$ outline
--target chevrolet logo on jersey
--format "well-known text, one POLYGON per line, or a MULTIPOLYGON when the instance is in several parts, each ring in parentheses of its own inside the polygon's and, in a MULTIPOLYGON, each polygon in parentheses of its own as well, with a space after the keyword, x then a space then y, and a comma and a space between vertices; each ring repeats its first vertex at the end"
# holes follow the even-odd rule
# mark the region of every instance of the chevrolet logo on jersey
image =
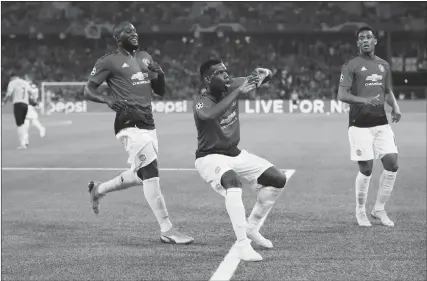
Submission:
POLYGON ((366 81, 373 81, 369 83, 365 83, 365 86, 381 86, 382 84, 382 82, 378 82, 378 81, 382 81, 383 77, 382 75, 374 74, 371 75, 366 77, 366 81))
POLYGON ((131 80, 139 80, 137 81, 133 81, 132 84, 132 85, 136 86, 134 85, 147 84, 151 82, 145 79, 148 78, 148 73, 137 72, 131 76, 131 80))

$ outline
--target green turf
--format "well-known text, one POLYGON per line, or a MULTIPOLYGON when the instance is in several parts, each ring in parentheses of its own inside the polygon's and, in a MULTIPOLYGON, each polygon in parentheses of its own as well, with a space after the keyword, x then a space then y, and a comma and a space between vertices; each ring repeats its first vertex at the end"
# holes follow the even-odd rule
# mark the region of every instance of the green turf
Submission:
MULTIPOLYGON (((396 135, 400 156, 400 168, 393 193, 387 208, 396 225, 393 229, 381 226, 376 221, 371 229, 356 227, 354 215, 354 181, 358 167, 348 159, 347 115, 241 115, 242 135, 241 147, 266 158, 281 168, 297 169, 295 174, 262 229, 262 233, 274 243, 274 250, 259 250, 265 260, 257 264, 241 262, 231 280, 426 280, 426 114, 406 114, 401 123, 393 126, 396 135)), ((195 237, 196 242, 188 247, 160 244, 158 226, 139 188, 109 194, 101 203, 101 213, 97 216, 92 213, 86 186, 90 179, 107 180, 120 173, 112 171, 2 171, 2 280, 208 280, 216 269, 234 242, 234 235, 221 197, 204 184, 196 172, 161 171, 161 185, 173 223, 181 230, 195 237)), ((10 115, 2 116, 2 167, 126 167, 126 155, 120 143, 114 138, 112 124, 115 115, 96 115, 56 115, 42 118, 48 129, 46 139, 40 139, 33 127, 31 133, 31 146, 28 151, 16 152, 17 140, 13 119, 10 115), (57 125, 64 120, 73 120, 70 126, 57 125)), ((191 114, 159 115, 156 118, 160 147, 160 166, 166 168, 193 168, 196 135, 191 114)), ((368 201, 368 211, 373 207, 382 163, 376 161, 368 201)), ((244 199, 248 214, 254 202, 255 193, 245 189, 244 199)))

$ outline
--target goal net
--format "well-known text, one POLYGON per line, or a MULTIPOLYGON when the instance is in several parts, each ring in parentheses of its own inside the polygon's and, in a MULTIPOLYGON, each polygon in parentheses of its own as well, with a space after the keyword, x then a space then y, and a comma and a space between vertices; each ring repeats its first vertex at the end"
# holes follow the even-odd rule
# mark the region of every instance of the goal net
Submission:
MULTIPOLYGON (((49 115, 56 113, 66 113, 64 114, 87 112, 87 102, 84 98, 84 88, 87 82, 42 82, 40 92, 41 90, 41 113, 49 115)), ((99 92, 105 92, 106 95, 107 88, 105 83, 100 86, 99 92)))

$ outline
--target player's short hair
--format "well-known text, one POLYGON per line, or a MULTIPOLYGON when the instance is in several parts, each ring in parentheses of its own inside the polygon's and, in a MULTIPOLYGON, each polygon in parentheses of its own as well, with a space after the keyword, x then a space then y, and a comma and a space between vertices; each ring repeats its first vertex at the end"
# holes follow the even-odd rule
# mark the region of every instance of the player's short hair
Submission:
POLYGON ((200 67, 200 76, 203 77, 204 77, 205 74, 212 66, 223 63, 222 60, 218 59, 209 59, 209 60, 203 63, 200 67))
POLYGON ((122 22, 118 24, 116 24, 113 28, 113 35, 114 37, 118 37, 118 36, 121 32, 124 26, 127 25, 132 24, 129 22, 122 22))
POLYGON ((375 30, 371 27, 367 25, 363 26, 362 26, 356 31, 355 35, 357 40, 359 38, 359 34, 364 31, 371 31, 373 34, 375 38, 377 38, 377 34, 375 30))

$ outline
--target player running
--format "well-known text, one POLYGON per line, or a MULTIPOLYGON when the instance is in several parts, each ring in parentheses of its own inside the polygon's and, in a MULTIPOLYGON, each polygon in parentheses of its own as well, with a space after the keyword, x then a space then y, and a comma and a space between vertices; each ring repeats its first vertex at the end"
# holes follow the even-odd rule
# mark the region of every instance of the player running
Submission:
POLYGON ((18 136, 20 143, 18 150, 26 150, 28 146, 28 127, 25 123, 26 116, 28 111, 28 107, 30 100, 29 96, 33 89, 27 81, 13 74, 7 88, 7 92, 5 97, 2 102, 3 107, 7 103, 9 99, 12 99, 13 105, 13 110, 16 123, 17 127, 18 136))
POLYGON ((388 122, 384 106, 385 102, 392 107, 392 122, 399 122, 401 118, 401 112, 393 92, 390 66, 386 61, 374 55, 375 47, 377 40, 375 33, 370 27, 362 27, 357 32, 357 45, 359 49, 359 55, 343 65, 337 99, 350 104, 349 123, 348 133, 351 151, 351 161, 358 161, 359 171, 355 181, 356 195, 356 218, 359 226, 372 226, 367 216, 365 207, 374 159, 381 159, 384 169, 380 179, 379 189, 375 205, 371 213, 373 218, 380 219, 382 224, 388 226, 395 226, 386 213, 384 207, 392 192, 398 169, 398 152, 393 131, 388 122))
POLYGON ((265 159, 238 148, 240 137, 239 112, 237 99, 239 95, 247 93, 262 83, 267 82, 271 77, 272 73, 267 69, 258 68, 250 77, 231 79, 224 64, 219 60, 209 60, 200 67, 200 73, 206 88, 206 92, 200 95, 195 103, 194 110, 194 118, 198 133, 198 147, 196 154, 195 166, 203 180, 210 184, 213 189, 225 198, 225 205, 237 239, 236 247, 239 258, 246 261, 262 261, 262 256, 252 248, 250 239, 255 243, 266 248, 272 248, 273 244, 259 233, 260 224, 265 218, 285 186, 287 180, 285 175, 265 159), (257 201, 247 221, 242 198, 242 184, 250 185, 258 191, 257 201))
POLYGON ((26 127, 29 128, 31 124, 38 129, 39 133, 42 138, 46 135, 46 130, 39 120, 39 116, 36 108, 39 95, 39 91, 36 85, 35 84, 31 84, 31 81, 27 81, 30 83, 32 91, 29 98, 30 102, 28 106, 28 111, 26 116, 25 123, 26 127))
POLYGON ((139 50, 138 35, 134 26, 126 21, 114 27, 113 36, 118 46, 117 50, 98 59, 90 75, 85 91, 85 96, 92 101, 106 104, 116 112, 114 127, 116 137, 123 145, 129 156, 127 161, 132 167, 108 182, 89 182, 89 190, 91 198, 93 211, 98 215, 100 198, 111 192, 125 189, 135 186, 143 186, 144 195, 156 218, 161 228, 161 241, 166 243, 187 244, 192 243, 194 239, 177 231, 170 222, 164 198, 161 192, 159 181, 159 174, 157 158, 158 152, 158 143, 151 106, 151 98, 152 90, 159 95, 163 95, 165 91, 165 81, 164 74, 161 68, 148 53, 139 50), (112 96, 104 96, 98 93, 97 89, 105 80, 112 91, 112 96))

